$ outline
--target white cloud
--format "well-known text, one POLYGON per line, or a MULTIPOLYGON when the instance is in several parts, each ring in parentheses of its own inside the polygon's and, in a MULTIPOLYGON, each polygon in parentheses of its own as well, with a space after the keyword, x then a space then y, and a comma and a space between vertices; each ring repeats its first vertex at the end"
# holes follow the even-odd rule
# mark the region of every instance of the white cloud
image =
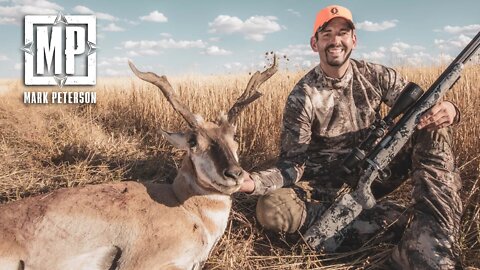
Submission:
POLYGON ((94 12, 94 11, 85 6, 78 5, 73 8, 73 11, 81 14, 93 14, 94 12))
POLYGON ((437 64, 442 64, 451 63, 449 62, 453 61, 454 57, 448 54, 441 53, 437 58, 437 64))
POLYGON ((17 70, 21 70, 22 68, 22 64, 21 63, 17 63, 14 65, 14 69, 17 70))
POLYGON ((140 23, 140 22, 127 19, 123 19, 124 21, 132 25, 139 25, 140 23))
POLYGON ((111 23, 107 25, 108 26, 102 28, 103 31, 114 32, 120 32, 125 31, 125 29, 119 26, 114 23, 111 23))
POLYGON ((133 57, 140 56, 140 54, 134 51, 128 51, 127 54, 128 56, 133 57))
POLYGON ((448 25, 443 28, 444 31, 448 33, 455 34, 471 34, 473 35, 480 31, 480 24, 471 24, 473 25, 459 26, 452 26, 448 25))
POLYGON ((209 41, 212 42, 216 42, 220 41, 220 38, 218 37, 213 37, 209 38, 209 41))
POLYGON ((394 43, 393 43, 391 48, 390 49, 391 52, 396 53, 400 53, 409 48, 410 48, 410 45, 403 42, 396 42, 394 43))
POLYGON ((273 33, 281 30, 281 26, 277 22, 277 18, 273 16, 253 16, 244 21, 243 21, 237 17, 226 15, 219 15, 214 21, 209 23, 209 33, 222 33, 226 34, 239 33, 243 34, 246 39, 257 41, 261 41, 264 40, 266 34, 273 33))
POLYGON ((375 49, 357 51, 355 54, 357 58, 378 63, 395 66, 399 65, 416 66, 427 66, 440 63, 439 58, 441 56, 434 56, 433 50, 428 50, 424 47, 419 45, 411 44, 402 41, 398 41, 386 46, 381 46, 375 49))
POLYGON ((442 50, 447 50, 452 48, 462 48, 466 46, 466 45, 473 39, 463 34, 459 36, 451 39, 446 40, 440 39, 435 39, 433 44, 437 45, 438 48, 442 50))
POLYGON ((103 71, 100 72, 105 74, 104 75, 113 77, 124 76, 128 75, 129 74, 127 70, 121 70, 108 68, 103 71))
POLYGON ((318 54, 311 49, 309 45, 303 44, 297 44, 295 45, 289 45, 285 48, 279 50, 278 53, 280 56, 285 55, 292 58, 296 56, 315 56, 315 58, 318 54))
POLYGON ((223 55, 228 55, 232 54, 232 52, 224 49, 222 49, 216 46, 211 46, 206 49, 205 54, 210 55, 220 56, 223 55))
POLYGON ((301 15, 298 11, 291 9, 287 9, 287 11, 294 15, 298 17, 302 16, 301 15))
POLYGON ((434 57, 427 53, 423 52, 416 52, 406 57, 406 63, 407 65, 416 66, 426 66, 436 62, 436 60, 434 57))
POLYGON ((402 42, 394 42, 392 45, 392 47, 390 49, 391 52, 398 54, 400 54, 406 51, 406 50, 419 51, 424 50, 425 48, 421 46, 417 45, 412 45, 402 42))
POLYGON ((51 14, 55 14, 64 9, 63 7, 55 3, 44 0, 12 0, 12 6, 0 6, 0 24, 19 24, 22 22, 25 15, 38 14, 38 15, 51 14))
POLYGON ((228 15, 219 15, 214 21, 209 23, 210 28, 209 32, 212 33, 227 33, 227 34, 241 31, 241 30, 243 26, 243 21, 237 17, 232 17, 228 15))
POLYGON ((244 22, 242 32, 246 33, 245 34, 247 39, 255 40, 256 41, 260 41, 264 40, 265 34, 276 32, 281 30, 280 25, 276 22, 277 18, 273 16, 255 16, 248 19, 244 22))
POLYGON ((235 62, 231 63, 227 63, 223 65, 225 68, 230 69, 242 69, 243 67, 244 66, 240 63, 238 62, 235 62))
POLYGON ((1 54, 0 54, 0 61, 6 61, 10 59, 5 55, 1 54))
POLYGON ((16 22, 15 18, 1 17, 0 18, 0 24, 14 24, 16 22))
POLYGON ((361 56, 361 58, 369 60, 377 60, 377 61, 384 58, 385 56, 385 54, 379 49, 378 51, 374 51, 366 53, 362 53, 361 56))
POLYGON ((141 53, 139 54, 146 55, 157 55, 161 52, 154 50, 144 50, 139 52, 141 53))
POLYGON ((169 33, 163 32, 164 33, 160 33, 160 36, 167 38, 169 38, 173 36, 169 33))
POLYGON ((116 56, 112 58, 103 58, 103 57, 98 59, 98 67, 109 67, 113 68, 114 66, 117 67, 124 67, 127 65, 129 58, 125 57, 122 57, 116 56))
POLYGON ((164 14, 159 12, 160 11, 154 10, 149 15, 138 17, 143 21, 160 22, 167 22, 168 20, 168 19, 164 14))
POLYGON ((452 40, 451 43, 453 45, 460 48, 467 47, 465 46, 469 44, 468 43, 473 39, 465 35, 461 34, 456 40, 452 40))
MULTIPOLYGON (((102 76, 118 77, 123 76, 131 76, 132 74, 131 70, 128 67, 128 60, 130 60, 126 57, 114 57, 114 58, 103 60, 99 63, 103 63, 106 68, 104 68, 98 69, 99 74, 102 76)), ((152 66, 148 65, 143 65, 136 63, 136 66, 142 70, 152 70, 153 68, 152 66)))
POLYGON ((96 12, 95 14, 96 18, 101 20, 116 21, 118 20, 118 18, 112 15, 106 13, 96 12))
MULTIPOLYGON (((310 68, 318 63, 318 53, 312 51, 309 45, 305 44, 292 44, 275 52, 280 59, 280 65, 284 65, 288 70, 288 68, 301 69, 310 68)), ((265 58, 267 57, 265 54, 261 57, 265 58)))
POLYGON ((99 12, 95 12, 89 8, 85 6, 78 5, 73 8, 73 11, 78 13, 81 14, 91 14, 95 15, 97 19, 111 21, 116 21, 119 19, 114 16, 106 13, 99 12))
POLYGON ((116 57, 109 58, 105 58, 103 57, 99 59, 99 63, 104 63, 101 65, 112 65, 125 64, 128 62, 128 58, 126 57, 114 56, 116 57))
POLYGON ((392 20, 388 21, 384 21, 380 23, 378 23, 367 21, 361 22, 356 24, 356 28, 359 29, 361 29, 367 31, 382 31, 391 28, 395 27, 398 21, 399 20, 392 20))
POLYGON ((433 63, 435 59, 429 54, 424 52, 424 48, 420 46, 416 45, 412 45, 402 42, 396 42, 391 45, 390 51, 392 54, 389 55, 391 60, 395 63, 405 65, 416 66, 429 65, 433 63))
POLYGON ((155 41, 151 40, 131 41, 126 41, 122 43, 125 49, 130 49, 150 50, 155 49, 159 50, 164 49, 173 49, 196 48, 205 48, 206 44, 204 41, 200 40, 191 41, 185 40, 176 41, 170 38, 168 39, 164 39, 155 41))

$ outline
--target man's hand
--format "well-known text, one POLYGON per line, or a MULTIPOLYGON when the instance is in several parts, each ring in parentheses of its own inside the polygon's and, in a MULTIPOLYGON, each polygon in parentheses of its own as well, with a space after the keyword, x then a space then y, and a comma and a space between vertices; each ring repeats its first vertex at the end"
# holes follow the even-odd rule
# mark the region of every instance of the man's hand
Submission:
POLYGON ((452 103, 447 101, 442 102, 438 103, 422 115, 417 126, 418 130, 419 129, 427 128, 428 130, 439 129, 451 125, 454 121, 457 112, 456 111, 455 107, 452 103))
POLYGON ((248 172, 244 171, 242 172, 245 174, 244 181, 241 187, 238 192, 252 193, 254 191, 255 187, 254 181, 253 180, 248 172))

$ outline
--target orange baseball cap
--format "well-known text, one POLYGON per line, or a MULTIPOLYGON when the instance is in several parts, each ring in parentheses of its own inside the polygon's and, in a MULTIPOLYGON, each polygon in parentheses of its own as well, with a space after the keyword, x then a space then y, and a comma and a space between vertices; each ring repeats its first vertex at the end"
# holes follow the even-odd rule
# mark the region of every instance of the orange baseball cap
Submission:
POLYGON ((324 27, 328 22, 334 18, 339 17, 346 19, 350 24, 353 30, 354 29, 355 29, 353 22, 352 13, 347 8, 337 5, 331 5, 323 9, 318 12, 316 18, 313 31, 313 37, 320 27, 324 27))

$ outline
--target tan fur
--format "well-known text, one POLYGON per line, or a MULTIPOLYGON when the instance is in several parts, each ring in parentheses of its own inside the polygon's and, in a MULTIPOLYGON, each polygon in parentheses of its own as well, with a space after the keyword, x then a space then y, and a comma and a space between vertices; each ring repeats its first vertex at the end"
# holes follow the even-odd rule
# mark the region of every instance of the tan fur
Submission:
MULTIPOLYGON (((215 142, 232 155, 237 146, 233 139, 233 132, 225 132, 224 127, 219 127, 214 123, 202 123, 202 134, 197 135, 199 145, 189 150, 172 185, 129 182, 110 183, 77 188, 61 189, 51 193, 25 199, 0 206, 0 260, 12 265, 18 265, 21 259, 25 264, 25 269, 63 269, 75 265, 76 269, 96 268, 101 269, 109 269, 112 264, 117 263, 119 269, 166 269, 170 268, 187 269, 199 269, 226 228, 231 205, 230 194, 238 189, 243 181, 243 175, 234 181, 216 173, 213 177, 216 182, 224 182, 224 189, 213 186, 212 179, 201 177, 207 173, 202 171, 202 164, 193 164, 194 156, 198 159, 212 159, 209 147, 201 144, 215 142)), ((229 166, 238 166, 237 159, 224 163, 229 166)), ((186 138, 191 138, 190 134, 185 134, 186 138)))
POLYGON ((219 192, 196 195, 192 188, 197 186, 190 181, 195 178, 191 171, 192 165, 187 157, 173 185, 130 182, 122 182, 58 190, 50 194, 33 197, 0 206, 0 257, 25 261, 26 269, 54 269, 75 257, 105 246, 117 247, 122 251, 118 261, 119 269, 163 269, 162 266, 189 270, 195 264, 200 264, 205 260, 216 241, 223 234, 231 205, 230 197, 219 192), (222 225, 204 215, 205 210, 218 211, 225 216, 222 225), (188 255, 182 262, 181 255, 188 255), (181 194, 176 195, 174 188, 181 194))

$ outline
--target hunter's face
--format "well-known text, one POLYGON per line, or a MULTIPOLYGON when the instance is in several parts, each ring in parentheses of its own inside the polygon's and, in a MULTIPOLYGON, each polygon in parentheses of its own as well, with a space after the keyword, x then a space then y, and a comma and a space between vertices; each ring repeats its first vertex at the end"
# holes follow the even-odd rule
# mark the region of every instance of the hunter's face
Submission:
POLYGON ((356 44, 356 37, 348 22, 342 18, 335 18, 330 21, 326 27, 317 33, 317 38, 312 37, 311 44, 313 50, 319 53, 320 61, 322 64, 326 64, 333 67, 339 67, 345 64, 349 58, 352 51, 356 44))

